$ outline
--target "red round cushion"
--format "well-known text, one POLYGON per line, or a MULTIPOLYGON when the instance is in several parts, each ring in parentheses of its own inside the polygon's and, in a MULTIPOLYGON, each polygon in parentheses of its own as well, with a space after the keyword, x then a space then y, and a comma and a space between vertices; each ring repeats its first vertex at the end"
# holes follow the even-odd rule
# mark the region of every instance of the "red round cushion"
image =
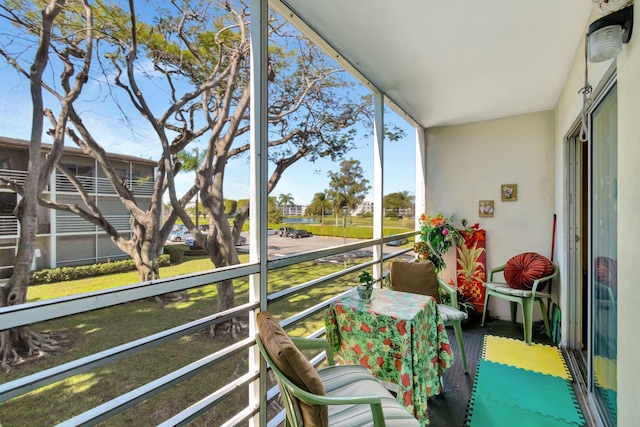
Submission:
POLYGON ((609 257, 600 256, 602 257, 596 257, 594 261, 594 266, 595 280, 602 284, 606 285, 614 289, 617 288, 617 262, 609 257))
MULTIPOLYGON (((506 281, 509 286, 515 289, 524 289, 529 290, 532 288, 534 281, 543 277, 550 275, 553 271, 553 265, 549 259, 539 254, 532 252, 527 252, 515 256, 506 263, 503 274, 506 281)), ((536 289, 539 291, 543 289, 536 289)))

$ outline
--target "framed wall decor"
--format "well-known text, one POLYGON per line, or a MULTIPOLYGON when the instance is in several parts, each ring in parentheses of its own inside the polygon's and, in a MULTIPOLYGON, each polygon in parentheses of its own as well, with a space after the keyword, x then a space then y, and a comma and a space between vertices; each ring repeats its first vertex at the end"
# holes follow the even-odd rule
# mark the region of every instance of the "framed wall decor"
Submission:
POLYGON ((483 200, 479 201, 479 216, 482 217, 493 217, 494 211, 494 201, 492 200, 483 200))
POLYGON ((517 199, 517 184, 505 184, 501 185, 501 201, 516 201, 517 199))

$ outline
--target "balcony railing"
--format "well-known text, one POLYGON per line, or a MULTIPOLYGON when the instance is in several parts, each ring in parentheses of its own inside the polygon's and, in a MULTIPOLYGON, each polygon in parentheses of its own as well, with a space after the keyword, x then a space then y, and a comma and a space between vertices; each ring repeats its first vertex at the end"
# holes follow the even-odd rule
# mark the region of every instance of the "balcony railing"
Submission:
MULTIPOLYGON (((14 267, 13 266, 14 257, 16 249, 14 246, 0 246, 0 259, 2 260, 0 266, 0 280, 9 278, 11 275, 14 267)), ((0 287, 2 284, 0 281, 0 287)))
POLYGON ((19 232, 19 223, 16 217, 12 215, 0 215, 0 236, 6 237, 10 236, 13 237, 18 236, 19 232))
MULTIPOLYGON (((102 231, 102 229, 80 217, 75 215, 58 215, 56 223, 56 234, 72 234, 93 233, 102 231)), ((105 215, 105 219, 112 224, 115 229, 119 231, 128 231, 130 227, 129 221, 131 216, 127 215, 105 215)))
MULTIPOLYGON (((82 176, 75 177, 81 184, 84 189, 90 194, 116 195, 116 193, 110 181, 106 178, 102 178, 82 176)), ((128 187, 133 191, 134 195, 141 196, 149 196, 153 194, 154 183, 152 180, 138 179, 126 180, 128 187)), ((78 193, 72 182, 63 175, 56 175, 56 191, 63 193, 78 193)))
MULTIPOLYGON (((76 215, 62 214, 57 216, 56 229, 56 234, 72 234, 93 233, 102 231, 102 229, 76 215)), ((17 237, 19 234, 19 223, 16 217, 12 215, 0 215, 0 237, 17 237)), ((118 231, 125 232, 130 230, 130 215, 105 215, 105 219, 118 231)), ((48 234, 48 224, 39 224, 38 234, 48 234)))
POLYGON ((27 171, 15 170, 4 169, 0 169, 0 176, 3 176, 13 180, 17 182, 18 184, 23 185, 26 179, 27 171))
MULTIPOLYGON (((108 178, 101 178, 85 176, 77 176, 76 178, 81 184, 84 189, 90 194, 116 195, 115 191, 108 178)), ((154 188, 154 183, 153 179, 137 178, 126 180, 126 183, 136 196, 152 196, 154 188)), ((63 193, 77 193, 75 186, 63 175, 57 173, 56 178, 56 191, 63 193)), ((27 173, 26 171, 4 169, 0 169, 0 176, 4 176, 16 181, 20 185, 24 185, 27 173)))
MULTIPOLYGON (((157 333, 8 382, 0 385, 0 403, 79 374, 85 373, 118 360, 132 356, 237 317, 248 316, 252 320, 254 311, 262 305, 258 295, 267 295, 262 307, 299 295, 304 295, 336 280, 405 253, 412 249, 404 249, 377 260, 373 259, 331 274, 269 294, 265 290, 250 289, 250 301, 223 312, 214 313, 157 333)), ((92 425, 107 419, 195 376, 207 372, 232 356, 249 353, 249 365, 247 371, 197 402, 168 419, 162 425, 184 425, 224 402, 229 396, 250 385, 266 384, 266 370, 262 370, 255 344, 255 338, 250 335, 202 358, 101 404, 64 422, 67 426, 92 425)), ((0 308, 0 323, 2 330, 87 312, 219 282, 259 274, 262 267, 258 262, 212 270, 211 271, 71 296, 8 307, 0 308)), ((414 236, 414 231, 380 239, 370 240, 266 260, 266 279, 262 283, 266 286, 270 271, 377 245, 400 238, 414 236)), ((246 421, 260 414, 260 419, 266 419, 266 406, 277 397, 277 386, 262 390, 258 393, 249 391, 248 404, 224 423, 224 426, 246 425, 246 421)), ((324 312, 341 292, 280 322, 286 328, 301 323, 310 317, 324 312)), ((285 418, 282 410, 265 425, 278 426, 285 418)), ((324 353, 311 360, 316 365, 324 359, 324 353)), ((323 336, 323 328, 312 333, 313 337, 323 336)))

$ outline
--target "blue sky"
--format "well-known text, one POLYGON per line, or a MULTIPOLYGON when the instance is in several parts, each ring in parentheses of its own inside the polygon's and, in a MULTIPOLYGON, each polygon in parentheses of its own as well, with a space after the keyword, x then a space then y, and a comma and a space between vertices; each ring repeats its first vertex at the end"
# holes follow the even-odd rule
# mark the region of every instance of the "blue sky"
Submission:
MULTIPOLYGON (((125 107, 126 121, 118 109, 96 108, 97 103, 111 102, 104 82, 90 81, 83 90, 82 99, 76 106, 84 122, 93 134, 100 137, 100 142, 107 151, 117 153, 155 159, 159 158, 160 146, 148 123, 135 110, 126 108, 129 103, 123 100, 121 104, 125 107)), ((0 93, 0 136, 29 140, 32 110, 28 81, 19 75, 4 59, 0 58, 0 79, 3 89, 0 93)), ((414 163, 414 129, 392 111, 386 114, 385 119, 404 129, 406 136, 400 141, 385 144, 385 170, 384 193, 408 190, 413 195, 415 178, 414 163)), ((271 196, 291 193, 296 204, 309 204, 315 193, 328 189, 328 171, 338 171, 340 163, 321 158, 314 163, 302 159, 287 169, 271 196)), ((248 198, 249 194, 249 164, 246 158, 230 161, 225 178, 225 198, 234 199, 248 198)), ((356 149, 346 154, 346 158, 354 158, 360 161, 366 177, 373 183, 373 150, 371 136, 358 140, 356 149)), ((193 174, 186 173, 179 176, 176 180, 179 195, 193 183, 193 174)), ((4 35, 8 29, 5 21, 0 19, 0 41, 4 45, 7 39, 4 35)), ((59 104, 45 98, 45 106, 53 109, 56 114, 59 110, 59 104)), ((43 142, 50 142, 49 136, 44 135, 43 142)), ((204 140, 198 144, 203 150, 205 146, 204 140)), ((34 56, 27 53, 23 56, 30 59, 34 56)), ((157 110, 163 110, 163 106, 159 105, 157 110)), ((65 145, 72 145, 67 139, 65 145)), ((154 72, 147 68, 146 73, 154 72)), ((52 73, 50 68, 44 72, 52 73)))

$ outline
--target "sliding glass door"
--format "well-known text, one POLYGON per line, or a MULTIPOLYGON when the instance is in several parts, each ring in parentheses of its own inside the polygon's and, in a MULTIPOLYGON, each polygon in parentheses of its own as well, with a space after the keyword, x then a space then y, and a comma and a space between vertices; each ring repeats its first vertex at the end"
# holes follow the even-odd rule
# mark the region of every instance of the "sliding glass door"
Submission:
POLYGON ((618 231, 617 216, 618 203, 617 134, 617 87, 613 86, 594 109, 591 118, 591 218, 590 283, 591 287, 590 348, 590 380, 594 398, 607 424, 616 425, 617 391, 616 375, 617 345, 617 235, 618 231))

